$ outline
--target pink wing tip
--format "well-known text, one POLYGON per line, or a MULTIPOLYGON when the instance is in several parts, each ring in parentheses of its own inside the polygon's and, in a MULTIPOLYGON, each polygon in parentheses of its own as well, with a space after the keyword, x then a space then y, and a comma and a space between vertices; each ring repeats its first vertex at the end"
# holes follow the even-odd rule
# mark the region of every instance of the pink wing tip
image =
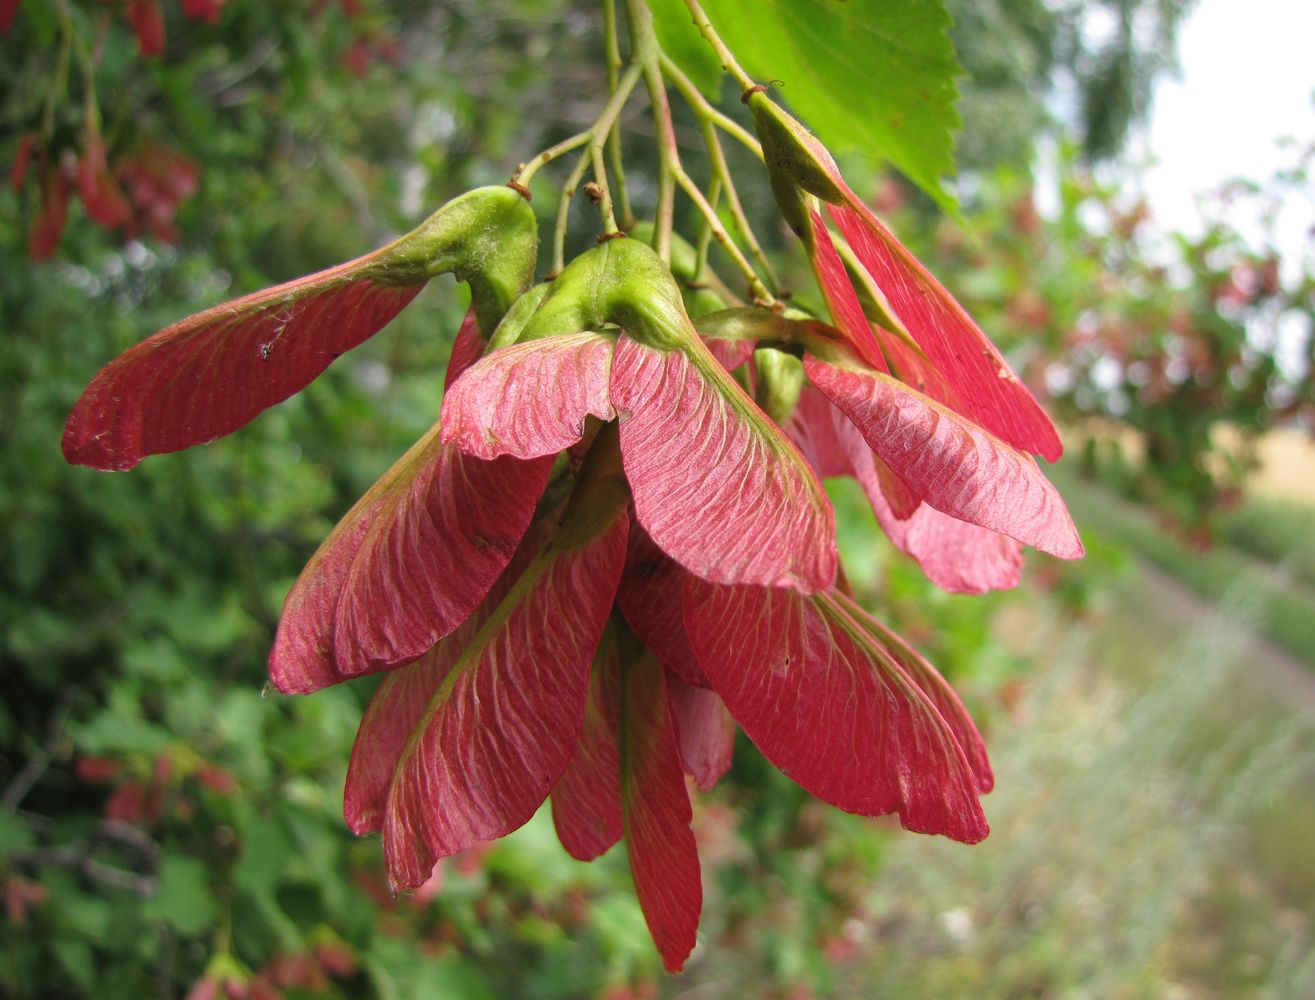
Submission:
POLYGON ((1057 490, 1052 487, 1055 496, 1059 501, 1058 509, 1054 511, 1047 531, 1032 544, 1039 550, 1062 560, 1078 560, 1084 557, 1085 549, 1079 533, 1057 490))
POLYGON ((315 677, 324 671, 307 670, 304 663, 289 664, 287 656, 281 653, 280 648, 277 644, 271 654, 268 666, 268 676, 273 688, 281 694, 288 695, 312 694, 339 679, 333 676, 315 677))
POLYGON ((67 463, 105 471, 125 471, 136 467, 145 456, 141 446, 139 406, 134 419, 125 422, 121 418, 125 410, 132 416, 132 405, 126 406, 112 394, 117 374, 123 367, 117 359, 100 372, 86 388, 75 404, 64 426, 61 441, 61 449, 67 463), (101 398, 110 392, 109 405, 101 398))
POLYGON ((67 463, 90 468, 100 471, 128 471, 139 465, 143 457, 137 450, 117 450, 107 446, 100 437, 88 437, 73 426, 72 417, 65 430, 61 444, 62 453, 67 463))

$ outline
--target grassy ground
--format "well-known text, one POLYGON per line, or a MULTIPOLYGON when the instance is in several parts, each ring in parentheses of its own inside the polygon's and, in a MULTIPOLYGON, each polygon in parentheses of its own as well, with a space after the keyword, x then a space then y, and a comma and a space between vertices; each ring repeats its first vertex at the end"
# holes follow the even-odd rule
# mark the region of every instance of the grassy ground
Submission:
POLYGON ((1112 493, 1075 475, 1063 465, 1051 470, 1075 518, 1086 533, 1104 537, 1164 570, 1210 601, 1219 601, 1231 594, 1246 594, 1254 625, 1266 636, 1315 667, 1315 510, 1293 502, 1270 499, 1255 500, 1229 516, 1225 523, 1223 542, 1204 552, 1187 548, 1149 512, 1125 502, 1112 493))
POLYGON ((1305 586, 1315 587, 1315 505, 1261 495, 1249 500, 1239 508, 1222 516, 1221 534, 1226 543, 1255 558, 1282 566, 1305 586))
MULTIPOLYGON (((1095 599, 1078 619, 1057 600, 1065 588, 1027 593, 1001 607, 994 627, 1029 664, 1020 693, 1003 701, 990 683, 974 702, 1007 706, 987 719, 998 788, 986 801, 993 834, 974 848, 905 833, 884 833, 880 873, 843 933, 854 946, 838 968, 834 996, 860 998, 1158 998, 1216 1000, 1315 997, 1315 748, 1315 595, 1257 556, 1224 545, 1205 555, 1183 550, 1140 513, 1097 491, 1065 483, 1075 518, 1096 536, 1096 551, 1117 547, 1130 554, 1123 573, 1069 571, 1095 599)), ((665 993, 681 1000, 765 995, 762 984, 742 980, 709 962, 665 993)), ((1258 536, 1273 536, 1276 521, 1258 518, 1258 536)))
POLYGON ((1015 607, 1004 624, 1038 665, 1026 696, 990 737, 999 785, 988 801, 993 834, 979 847, 966 848, 937 839, 903 836, 893 843, 871 895, 870 957, 851 968, 843 995, 893 997, 1294 997, 1315 995, 1315 855, 1308 849, 1315 832, 1315 699, 1310 690, 1282 699, 1253 675, 1274 666, 1252 634, 1253 608, 1236 592, 1224 607, 1204 608, 1156 574, 1126 576, 1091 620, 1076 627, 1045 609, 1015 607))

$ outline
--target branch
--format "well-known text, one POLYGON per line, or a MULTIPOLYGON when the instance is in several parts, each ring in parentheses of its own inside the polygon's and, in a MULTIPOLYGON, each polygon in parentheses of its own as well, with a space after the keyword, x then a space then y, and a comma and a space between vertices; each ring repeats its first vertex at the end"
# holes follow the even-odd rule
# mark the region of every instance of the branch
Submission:
POLYGON ((47 723, 47 731, 42 744, 15 776, 0 797, 0 806, 14 812, 48 768, 68 717, 77 689, 66 689, 61 695, 47 723))

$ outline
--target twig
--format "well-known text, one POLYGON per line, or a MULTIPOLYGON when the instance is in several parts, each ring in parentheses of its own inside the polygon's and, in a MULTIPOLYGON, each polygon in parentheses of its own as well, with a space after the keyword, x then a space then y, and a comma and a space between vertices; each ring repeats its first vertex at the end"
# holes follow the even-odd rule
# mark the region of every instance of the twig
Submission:
POLYGON ((159 866, 160 846, 142 830, 122 821, 106 820, 97 825, 90 838, 62 846, 37 848, 10 854, 8 860, 15 865, 60 867, 74 871, 88 879, 111 888, 126 890, 144 898, 152 896, 158 891, 159 884, 155 874, 159 866), (143 871, 134 871, 101 862, 93 856, 98 847, 114 843, 126 847, 136 852, 138 865, 143 871))
POLYGON ((61 695, 48 721, 46 735, 41 745, 11 781, 0 798, 0 805, 14 812, 48 768, 70 712, 76 689, 66 689, 61 695))
POLYGON ((9 856, 10 863, 16 865, 60 867, 74 871, 95 882, 113 888, 126 890, 144 898, 152 897, 158 891, 158 880, 152 875, 142 874, 103 864, 95 860, 90 854, 91 845, 85 842, 54 848, 44 848, 14 853, 9 856))

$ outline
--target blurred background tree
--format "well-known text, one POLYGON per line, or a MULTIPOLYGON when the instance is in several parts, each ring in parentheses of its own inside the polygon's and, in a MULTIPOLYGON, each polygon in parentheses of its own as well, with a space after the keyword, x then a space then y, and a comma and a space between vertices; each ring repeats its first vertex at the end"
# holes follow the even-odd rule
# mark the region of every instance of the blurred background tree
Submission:
POLYGON ((1071 136, 1087 162, 1109 161, 1122 151, 1134 127, 1145 120, 1156 80, 1176 68, 1176 33, 1193 4, 1192 0, 992 0, 982 3, 952 0, 947 5, 955 21, 951 36, 965 72, 960 103, 964 126, 957 159, 961 170, 989 169, 1005 163, 1024 168, 1033 162, 1039 138, 1047 133, 1071 136))

